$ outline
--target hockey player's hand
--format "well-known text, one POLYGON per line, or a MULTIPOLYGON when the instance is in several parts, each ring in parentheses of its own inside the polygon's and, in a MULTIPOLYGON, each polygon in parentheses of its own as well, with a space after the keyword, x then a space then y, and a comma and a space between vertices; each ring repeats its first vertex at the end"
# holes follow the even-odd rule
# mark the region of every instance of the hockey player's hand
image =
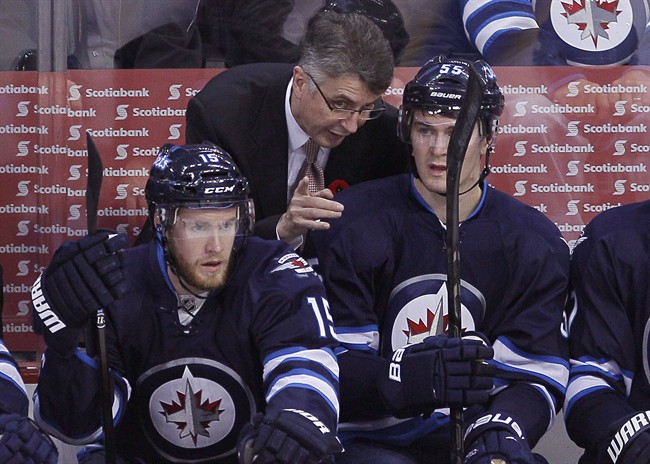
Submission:
POLYGON ((7 464, 56 464, 58 460, 58 450, 50 438, 40 430, 36 424, 28 418, 15 414, 0 414, 0 462, 7 464))
POLYGON ((123 258, 120 250, 129 246, 127 234, 110 234, 104 231, 78 240, 66 242, 57 249, 50 264, 36 283, 32 292, 33 302, 37 313, 46 327, 50 328, 42 310, 37 306, 44 301, 63 323, 72 328, 82 327, 90 316, 94 315, 98 309, 103 308, 124 295, 127 285, 123 268, 123 258))
POLYGON ((301 180, 292 197, 287 210, 281 217, 277 227, 277 231, 279 238, 287 242, 290 242, 311 230, 327 230, 329 227, 329 223, 320 219, 332 219, 341 217, 343 209, 343 205, 333 200, 333 194, 330 190, 326 188, 314 194, 310 194, 308 188, 308 178, 306 177, 301 180))
POLYGON ((479 418, 467 427, 465 434, 466 452, 464 464, 492 464, 498 462, 509 464, 549 464, 542 456, 532 453, 521 429, 514 418, 506 414, 494 413, 488 413, 479 418))
POLYGON ((630 417, 618 428, 616 432, 599 446, 597 464, 650 464, 650 423, 647 421, 650 416, 650 411, 646 411, 637 413, 630 417))
POLYGON ((238 455, 240 464, 315 464, 319 463, 328 464, 334 464, 333 455, 342 452, 342 447, 334 432, 330 430, 314 416, 303 411, 286 409, 278 412, 272 412, 266 415, 260 413, 253 417, 252 423, 246 424, 242 430, 239 437, 238 455))
POLYGON ((385 404, 396 417, 406 417, 428 412, 443 405, 468 405, 486 402, 493 386, 494 366, 486 361, 493 358, 494 352, 483 334, 476 333, 460 338, 450 338, 445 334, 428 337, 422 342, 395 351, 384 375, 379 377, 379 389, 385 404))

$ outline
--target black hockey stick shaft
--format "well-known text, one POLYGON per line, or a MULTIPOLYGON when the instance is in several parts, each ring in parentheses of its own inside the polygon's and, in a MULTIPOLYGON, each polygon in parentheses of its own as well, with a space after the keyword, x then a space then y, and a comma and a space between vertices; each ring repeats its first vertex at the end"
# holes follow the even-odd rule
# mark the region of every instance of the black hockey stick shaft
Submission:
MULTIPOLYGON (((464 100, 451 136, 447 152, 446 209, 446 227, 447 231, 446 242, 447 267, 448 313, 448 333, 450 337, 461 337, 461 286, 460 263, 459 222, 459 190, 461 170, 465 156, 478 116, 482 96, 479 78, 474 68, 470 66, 468 85, 464 100)), ((463 407, 452 407, 450 411, 452 440, 451 459, 451 464, 461 464, 464 458, 463 427, 463 407)))
MULTIPOLYGON (((116 453, 112 411, 113 397, 113 391, 111 387, 106 340, 105 325, 105 314, 103 308, 99 308, 96 317, 97 338, 100 366, 100 385, 102 417, 102 422, 104 434, 105 464, 116 464, 116 453)), ((97 225, 96 221, 103 174, 103 165, 98 151, 90 133, 87 133, 88 169, 86 195, 87 219, 87 226, 88 234, 91 235, 97 232, 97 225)))

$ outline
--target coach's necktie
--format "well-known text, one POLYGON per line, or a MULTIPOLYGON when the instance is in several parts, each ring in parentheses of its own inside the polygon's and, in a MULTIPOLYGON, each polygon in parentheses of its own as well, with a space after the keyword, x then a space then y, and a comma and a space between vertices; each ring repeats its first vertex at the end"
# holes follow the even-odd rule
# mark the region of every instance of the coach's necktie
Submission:
POLYGON ((314 194, 324 188, 324 174, 322 168, 318 162, 317 157, 319 149, 320 148, 314 140, 310 138, 303 146, 306 153, 306 158, 299 170, 297 177, 291 189, 291 196, 292 196, 300 181, 306 174, 309 179, 309 193, 314 194))

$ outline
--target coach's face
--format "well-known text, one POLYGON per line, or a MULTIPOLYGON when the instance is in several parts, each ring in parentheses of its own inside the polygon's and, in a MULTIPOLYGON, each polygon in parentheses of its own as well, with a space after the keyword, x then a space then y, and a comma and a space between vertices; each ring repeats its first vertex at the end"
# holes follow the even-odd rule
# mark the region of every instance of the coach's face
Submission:
POLYGON ((291 103, 291 109, 294 117, 301 128, 322 147, 331 148, 338 146, 347 136, 356 132, 366 121, 360 116, 359 111, 373 109, 380 96, 370 92, 365 84, 358 76, 350 74, 332 78, 320 78, 318 82, 310 77, 300 66, 294 67, 291 103), (357 110, 352 112, 340 110, 357 110))

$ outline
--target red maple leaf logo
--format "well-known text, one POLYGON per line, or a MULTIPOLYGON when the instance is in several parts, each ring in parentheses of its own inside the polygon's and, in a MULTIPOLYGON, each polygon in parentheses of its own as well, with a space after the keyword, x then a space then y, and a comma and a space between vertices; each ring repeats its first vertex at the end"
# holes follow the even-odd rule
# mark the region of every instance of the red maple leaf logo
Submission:
POLYGON ((403 330, 403 332, 409 340, 412 336, 420 335, 426 333, 430 333, 433 323, 435 319, 435 313, 429 308, 427 308, 427 319, 426 323, 420 319, 418 322, 416 322, 408 318, 407 319, 408 330, 403 330))
POLYGON ((181 431, 181 438, 190 436, 195 446, 199 435, 208 436, 207 430, 211 421, 219 420, 219 416, 224 410, 219 410, 222 400, 210 401, 208 400, 202 401, 202 391, 200 390, 195 393, 189 388, 190 395, 176 391, 178 402, 173 399, 171 403, 159 402, 163 410, 158 412, 166 417, 167 422, 175 424, 177 429, 181 431))

